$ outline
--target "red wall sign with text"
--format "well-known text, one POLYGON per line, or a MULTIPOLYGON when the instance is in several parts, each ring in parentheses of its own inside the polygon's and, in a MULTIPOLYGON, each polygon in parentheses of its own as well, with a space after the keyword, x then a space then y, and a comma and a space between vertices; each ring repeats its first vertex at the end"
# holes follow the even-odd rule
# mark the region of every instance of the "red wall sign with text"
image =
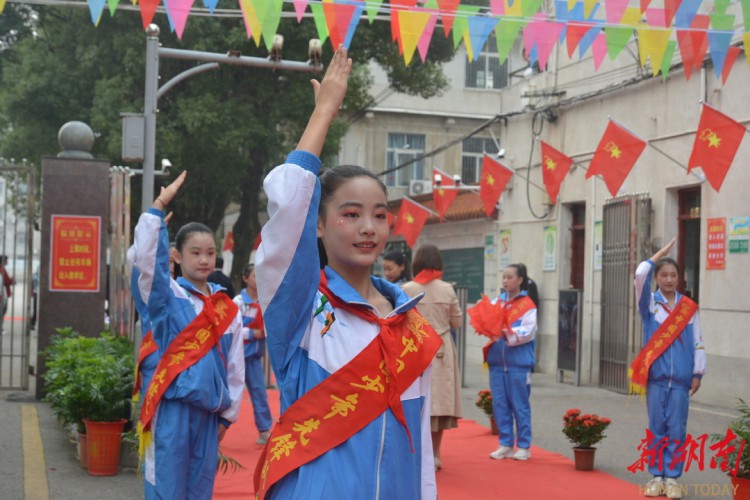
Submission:
POLYGON ((98 292, 100 287, 99 279, 100 271, 100 236, 101 218, 97 216, 74 216, 52 215, 51 232, 51 240, 50 291, 98 292))
POLYGON ((709 218, 707 221, 707 253, 706 270, 721 270, 725 269, 726 241, 726 218, 709 218))

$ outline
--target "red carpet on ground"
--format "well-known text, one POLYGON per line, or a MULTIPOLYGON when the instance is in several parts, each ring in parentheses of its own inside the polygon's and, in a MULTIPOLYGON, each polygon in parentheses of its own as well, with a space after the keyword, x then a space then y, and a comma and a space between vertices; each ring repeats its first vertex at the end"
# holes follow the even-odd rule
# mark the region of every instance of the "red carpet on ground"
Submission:
MULTIPOLYGON (((498 461, 489 459, 488 454, 497 447, 497 437, 490 434, 489 429, 471 420, 462 419, 457 429, 445 432, 442 447, 442 457, 443 469, 437 473, 438 496, 440 500, 469 500, 499 498, 528 498, 575 499, 579 500, 613 498, 625 500, 642 498, 637 486, 599 471, 584 472, 575 470, 571 460, 561 455, 532 446, 532 459, 526 462, 520 462, 508 459, 498 461)), ((217 475, 214 491, 214 498, 224 500, 248 500, 254 492, 252 481, 253 470, 263 448, 255 443, 258 434, 255 428, 249 395, 244 393, 239 421, 230 428, 221 444, 223 453, 237 460, 245 468, 217 475)), ((279 391, 269 390, 269 400, 273 417, 277 419, 279 412, 279 391)))

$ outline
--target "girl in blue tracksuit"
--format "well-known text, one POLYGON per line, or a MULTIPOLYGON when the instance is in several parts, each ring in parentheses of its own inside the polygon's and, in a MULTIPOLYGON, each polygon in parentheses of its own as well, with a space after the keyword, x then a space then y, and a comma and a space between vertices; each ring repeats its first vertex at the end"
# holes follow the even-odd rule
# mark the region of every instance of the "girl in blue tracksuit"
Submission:
POLYGON ((265 354, 265 336, 259 304, 257 302, 257 288, 254 265, 248 263, 243 270, 242 278, 246 286, 233 300, 238 307, 243 321, 242 333, 243 337, 245 361, 245 381, 252 402, 255 424, 259 434, 256 444, 263 444, 267 442, 272 424, 272 418, 269 406, 262 361, 265 354))
MULTIPOLYGON (((662 465, 655 463, 649 466, 649 472, 655 477, 645 487, 645 496, 658 496, 665 493, 669 498, 681 498, 680 489, 675 480, 682 475, 683 461, 676 463, 674 468, 670 467, 677 448, 685 442, 689 399, 700 387, 706 368, 706 359, 700 327, 699 314, 697 310, 681 333, 650 367, 646 392, 650 431, 654 434, 654 445, 667 437, 670 443, 664 448, 662 465)), ((656 330, 680 301, 683 296, 676 289, 679 282, 679 269, 677 263, 667 255, 675 243, 673 238, 665 247, 661 249, 648 260, 641 263, 636 270, 635 281, 636 299, 643 326, 643 345, 647 344, 656 330), (658 289, 653 294, 650 289, 654 278, 658 289)))
MULTIPOLYGON (((176 377, 160 400, 150 427, 152 438, 145 451, 145 499, 211 499, 218 460, 218 444, 229 425, 237 420, 244 380, 244 364, 241 331, 241 316, 237 313, 226 331, 208 353, 176 377)), ((204 308, 203 298, 220 290, 218 286, 207 282, 207 277, 214 270, 215 244, 211 230, 200 223, 188 223, 177 232, 175 259, 181 266, 183 275, 175 281, 170 277, 169 260, 170 250, 165 220, 165 210, 183 182, 186 175, 184 171, 170 186, 164 188, 152 207, 140 217, 135 232, 135 265, 140 274, 138 286, 142 299, 147 305, 154 338, 159 347, 159 359, 173 340, 204 308)))
POLYGON ((532 438, 530 401, 529 403, 531 372, 535 363, 535 334, 537 330, 537 311, 524 289, 528 280, 525 266, 521 264, 512 264, 504 270, 502 280, 504 292, 492 303, 499 303, 507 312, 519 301, 527 301, 528 307, 525 313, 513 321, 504 332, 503 337, 492 343, 487 352, 487 361, 490 373, 490 387, 493 397, 493 411, 499 432, 499 448, 490 454, 490 458, 497 459, 511 458, 518 460, 526 460, 532 457, 529 450, 532 438), (516 433, 514 441, 514 420, 516 433))
MULTIPOLYGON (((370 267, 378 258, 388 238, 386 187, 369 171, 360 167, 338 167, 328 170, 319 179, 320 155, 327 131, 343 100, 351 64, 344 48, 339 46, 321 84, 313 82, 317 104, 295 152, 288 156, 286 163, 273 170, 264 181, 270 219, 262 231, 262 242, 256 258, 259 296, 264 316, 269 354, 280 390, 282 416, 289 406, 354 358, 379 334, 379 326, 341 307, 334 307, 319 290, 321 263, 317 237, 321 241, 328 264, 324 269, 328 289, 343 302, 359 305, 382 318, 403 314, 414 307, 420 298, 410 300, 396 285, 370 275, 370 267)), ((404 428, 389 409, 339 445, 282 477, 270 490, 266 498, 283 499, 436 499, 436 489, 430 431, 430 381, 428 368, 400 396, 413 451, 404 428)))

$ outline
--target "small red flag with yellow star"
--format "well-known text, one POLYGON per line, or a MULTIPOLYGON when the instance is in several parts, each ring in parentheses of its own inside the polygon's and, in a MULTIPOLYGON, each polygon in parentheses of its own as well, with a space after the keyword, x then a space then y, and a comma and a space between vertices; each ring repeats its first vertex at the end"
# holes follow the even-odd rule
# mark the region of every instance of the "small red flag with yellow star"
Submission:
POLYGON ((543 180, 549 196, 553 204, 556 204, 560 186, 565 176, 568 172, 574 160, 554 148, 543 141, 539 141, 541 142, 543 180))
POLYGON ((483 160, 480 187, 480 196, 487 216, 491 217, 499 199, 508 182, 513 175, 513 171, 501 163, 495 160, 485 153, 483 160))
POLYGON ((646 146, 646 142, 610 120, 606 130, 595 152, 586 175, 587 179, 597 174, 602 176, 612 196, 616 196, 625 179, 646 146))
POLYGON ((435 208, 439 215, 440 221, 443 221, 446 212, 455 199, 458 194, 458 190, 455 189, 455 181, 448 175, 437 168, 433 167, 433 178, 439 174, 441 179, 440 185, 435 187, 432 191, 435 208))
POLYGON ((396 220, 392 236, 402 235, 411 249, 413 247, 424 225, 430 214, 430 210, 408 198, 404 197, 396 220))
POLYGON ((746 130, 745 126, 711 107, 704 104, 701 115, 692 152, 688 164, 688 172, 697 167, 701 168, 712 187, 718 192, 732 163, 746 130))

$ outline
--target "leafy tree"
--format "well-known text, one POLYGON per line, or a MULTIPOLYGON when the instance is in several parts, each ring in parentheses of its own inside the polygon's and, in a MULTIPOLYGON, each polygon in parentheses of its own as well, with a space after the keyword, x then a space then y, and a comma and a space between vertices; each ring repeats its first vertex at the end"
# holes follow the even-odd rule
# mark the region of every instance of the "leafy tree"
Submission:
MULTIPOLYGON (((188 180, 171 208, 175 213, 171 231, 191 220, 200 220, 216 231, 230 202, 239 202, 240 216, 232 229, 235 237, 235 257, 232 272, 236 284, 260 227, 258 214, 264 209, 260 194, 264 175, 293 149, 314 106, 310 74, 222 64, 220 69, 184 80, 159 99, 157 125, 157 158, 168 157, 176 167, 170 178, 156 180, 166 184, 183 169, 189 170, 188 180)), ((97 29, 91 23, 87 9, 40 7, 34 14, 34 29, 29 29, 28 15, 6 19, 20 28, 7 45, 13 50, 0 51, 1 84, 0 115, 4 120, 0 138, 0 155, 30 158, 35 164, 41 156, 57 152, 57 130, 67 121, 78 120, 89 123, 98 135, 92 154, 110 159, 118 165, 121 147, 121 112, 142 112, 145 65, 145 37, 138 13, 120 11, 112 18, 105 11, 97 29)), ((357 113, 372 103, 367 91, 371 81, 366 64, 372 60, 384 67, 393 89, 424 98, 436 96, 448 86, 440 65, 454 56, 451 42, 440 35, 434 36, 428 61, 422 64, 417 56, 407 69, 390 38, 390 23, 378 22, 370 25, 362 21, 349 49, 356 63, 343 113, 357 113)), ((157 14, 156 22, 162 27, 160 42, 169 47, 220 53, 239 48, 244 55, 266 57, 266 50, 248 41, 242 19, 191 16, 181 42, 168 32, 166 18, 157 14)), ((311 19, 298 26, 294 20, 283 19, 278 31, 285 38, 283 56, 287 60, 307 60, 308 39, 318 37, 311 19)), ((195 61, 160 59, 160 83, 195 65, 195 61)), ((333 158, 345 129, 344 122, 337 122, 329 134, 323 161, 333 158)), ((140 178, 135 179, 131 206, 137 211, 140 206, 140 178)), ((324 44, 323 61, 328 61, 333 53, 329 43, 324 44)), ((18 5, 9 3, 6 12, 18 5)))

